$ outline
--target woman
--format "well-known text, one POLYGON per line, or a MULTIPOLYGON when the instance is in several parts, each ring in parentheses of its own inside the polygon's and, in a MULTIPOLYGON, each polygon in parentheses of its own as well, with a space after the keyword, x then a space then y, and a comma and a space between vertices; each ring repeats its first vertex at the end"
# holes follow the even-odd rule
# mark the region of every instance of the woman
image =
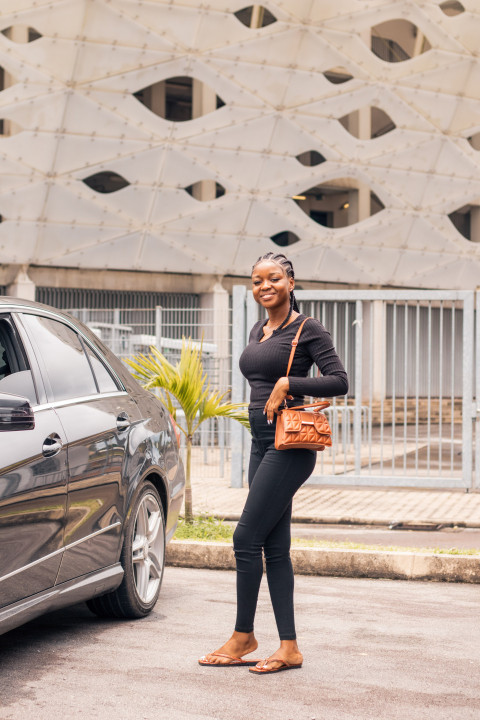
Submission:
POLYGON ((292 263, 282 254, 268 253, 258 259, 252 270, 252 285, 254 300, 268 311, 268 320, 256 322, 251 331, 249 341, 240 359, 240 368, 251 387, 249 414, 252 433, 252 444, 249 469, 249 495, 234 535, 234 547, 237 571, 237 618, 233 635, 222 647, 198 660, 201 665, 228 667, 242 665, 251 665, 250 673, 267 674, 301 667, 303 658, 296 641, 293 601, 294 580, 290 556, 290 528, 293 496, 312 473, 316 460, 316 452, 306 449, 276 450, 274 446, 276 415, 286 398, 292 406, 304 404, 303 396, 328 397, 346 394, 348 387, 347 375, 335 351, 329 334, 317 319, 308 319, 302 330, 289 376, 285 377, 292 341, 305 316, 299 313, 294 296, 294 273, 292 263), (253 626, 259 589, 263 571, 262 548, 265 556, 268 585, 280 639, 280 648, 264 661, 242 659, 258 648, 253 626), (313 363, 321 370, 322 377, 306 377, 313 363))

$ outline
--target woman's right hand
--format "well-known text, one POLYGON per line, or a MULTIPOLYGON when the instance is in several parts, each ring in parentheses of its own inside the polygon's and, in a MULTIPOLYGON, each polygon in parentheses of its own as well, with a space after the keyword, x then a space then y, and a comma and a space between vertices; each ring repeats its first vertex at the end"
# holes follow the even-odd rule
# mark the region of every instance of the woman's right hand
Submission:
POLYGON ((274 415, 278 414, 279 410, 285 399, 291 399, 291 397, 288 393, 289 389, 289 384, 288 377, 282 377, 276 383, 266 403, 263 411, 267 416, 267 421, 269 424, 273 424, 274 415))

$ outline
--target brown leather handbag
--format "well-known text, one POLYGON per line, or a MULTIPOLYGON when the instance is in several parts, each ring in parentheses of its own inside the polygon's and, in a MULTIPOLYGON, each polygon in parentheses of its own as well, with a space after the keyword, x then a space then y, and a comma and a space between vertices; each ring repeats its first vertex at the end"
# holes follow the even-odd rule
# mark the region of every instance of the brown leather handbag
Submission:
MULTIPOLYGON (((288 408, 285 400, 285 407, 279 410, 276 423, 275 442, 275 448, 279 450, 292 449, 307 449, 322 451, 328 446, 332 446, 332 432, 327 417, 319 411, 331 405, 328 401, 319 401, 314 403, 288 408)), ((292 348, 289 359, 286 376, 289 374, 300 335, 307 318, 302 323, 295 337, 292 341, 292 348)))

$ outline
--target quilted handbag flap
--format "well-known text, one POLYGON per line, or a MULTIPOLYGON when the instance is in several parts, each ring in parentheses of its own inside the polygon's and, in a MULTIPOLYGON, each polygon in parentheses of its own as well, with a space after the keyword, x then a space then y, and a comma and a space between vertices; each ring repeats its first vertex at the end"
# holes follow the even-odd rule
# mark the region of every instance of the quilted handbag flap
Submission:
POLYGON ((327 419, 325 415, 321 413, 308 413, 313 416, 315 429, 318 433, 331 435, 331 429, 327 419))
POLYGON ((290 410, 283 413, 284 427, 284 432, 293 432, 298 433, 301 429, 302 419, 302 415, 308 414, 300 411, 294 411, 290 410))

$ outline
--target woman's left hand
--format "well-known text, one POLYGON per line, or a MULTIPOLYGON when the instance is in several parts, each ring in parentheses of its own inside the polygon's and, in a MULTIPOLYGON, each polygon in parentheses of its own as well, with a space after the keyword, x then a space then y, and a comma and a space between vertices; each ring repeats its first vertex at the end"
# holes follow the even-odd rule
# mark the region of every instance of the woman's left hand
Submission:
POLYGON ((287 377, 281 377, 276 383, 264 408, 264 412, 267 416, 267 420, 270 425, 273 421, 274 415, 278 414, 278 410, 286 398, 292 399, 288 394, 289 388, 289 382, 287 377))

